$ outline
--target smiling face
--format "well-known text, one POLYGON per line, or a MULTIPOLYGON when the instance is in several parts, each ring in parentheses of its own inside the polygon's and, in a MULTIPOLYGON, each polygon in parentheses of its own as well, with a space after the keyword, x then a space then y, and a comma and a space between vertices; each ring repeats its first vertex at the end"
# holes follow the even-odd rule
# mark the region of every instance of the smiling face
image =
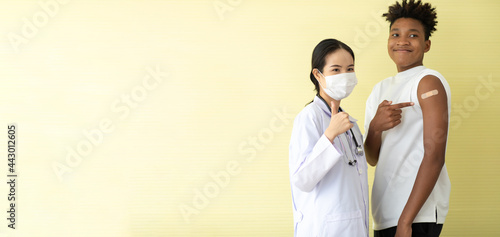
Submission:
POLYGON ((425 33, 423 25, 418 20, 410 18, 399 18, 392 24, 388 41, 388 51, 389 55, 396 65, 399 73, 414 67, 423 65, 423 61, 424 53, 428 52, 430 48, 430 40, 425 40, 425 33))

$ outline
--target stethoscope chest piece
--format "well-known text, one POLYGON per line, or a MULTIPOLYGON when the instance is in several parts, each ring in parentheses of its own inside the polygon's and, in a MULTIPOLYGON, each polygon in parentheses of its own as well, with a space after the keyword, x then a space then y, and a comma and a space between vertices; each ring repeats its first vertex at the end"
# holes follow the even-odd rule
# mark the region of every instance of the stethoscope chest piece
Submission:
POLYGON ((361 156, 363 155, 363 150, 361 146, 357 146, 356 149, 356 153, 355 151, 356 155, 361 156))

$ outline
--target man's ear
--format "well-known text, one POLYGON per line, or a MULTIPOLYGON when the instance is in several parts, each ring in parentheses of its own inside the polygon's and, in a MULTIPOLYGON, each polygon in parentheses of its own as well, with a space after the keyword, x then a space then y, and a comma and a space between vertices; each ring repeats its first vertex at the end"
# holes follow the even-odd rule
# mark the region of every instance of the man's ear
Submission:
POLYGON ((431 46, 431 40, 426 40, 425 42, 425 46, 424 53, 426 53, 430 50, 431 46))

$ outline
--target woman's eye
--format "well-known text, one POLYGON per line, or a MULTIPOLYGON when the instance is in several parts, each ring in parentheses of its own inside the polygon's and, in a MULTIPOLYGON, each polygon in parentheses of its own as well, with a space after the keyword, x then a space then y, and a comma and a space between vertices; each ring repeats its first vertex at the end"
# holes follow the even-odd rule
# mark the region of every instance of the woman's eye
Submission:
POLYGON ((338 72, 340 70, 336 68, 332 70, 334 71, 332 72, 338 72))
POLYGON ((354 68, 348 68, 348 71, 354 71, 354 68))
POLYGON ((390 36, 394 37, 398 37, 399 35, 400 34, 395 33, 390 36))
POLYGON ((411 33, 410 38, 414 38, 419 36, 415 34, 412 34, 411 33))

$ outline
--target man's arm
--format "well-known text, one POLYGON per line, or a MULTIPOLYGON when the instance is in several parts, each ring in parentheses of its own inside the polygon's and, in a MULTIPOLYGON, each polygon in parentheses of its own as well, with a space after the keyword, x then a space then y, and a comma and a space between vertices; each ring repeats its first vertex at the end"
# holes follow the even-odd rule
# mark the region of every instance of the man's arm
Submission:
POLYGON ((379 153, 381 145, 381 137, 382 131, 377 131, 371 126, 372 122, 371 124, 370 122, 370 127, 366 135, 366 139, 364 144, 365 152, 366 159, 368 164, 372 166, 376 166, 377 162, 378 164, 379 153))
POLYGON ((439 78, 431 75, 427 75, 421 80, 417 89, 417 93, 423 116, 423 130, 424 156, 419 169, 417 175, 412 191, 399 219, 396 236, 411 236, 411 224, 432 191, 437 181, 445 161, 445 155, 448 127, 448 108, 447 93, 439 78))
POLYGON ((408 102, 396 104, 392 105, 392 101, 385 100, 379 104, 377 111, 369 126, 364 145, 367 162, 372 166, 374 166, 378 163, 379 155, 382 139, 382 132, 390 129, 396 126, 401 123, 401 118, 402 108, 413 105, 413 102, 408 102))

